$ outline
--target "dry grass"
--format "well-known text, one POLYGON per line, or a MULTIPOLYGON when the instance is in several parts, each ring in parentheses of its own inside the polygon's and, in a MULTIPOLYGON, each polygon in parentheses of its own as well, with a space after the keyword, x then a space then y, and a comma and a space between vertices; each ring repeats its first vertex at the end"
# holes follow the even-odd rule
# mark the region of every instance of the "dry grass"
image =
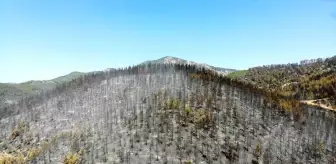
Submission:
POLYGON ((25 157, 24 159, 23 155, 19 155, 15 156, 10 154, 4 153, 0 153, 0 164, 24 164, 25 162, 25 157))
POLYGON ((28 160, 32 160, 38 157, 41 152, 41 149, 37 148, 32 148, 34 149, 30 149, 27 153, 27 156, 28 160))
POLYGON ((72 153, 68 154, 65 158, 63 162, 65 164, 79 164, 80 162, 80 155, 79 155, 76 153, 72 153))

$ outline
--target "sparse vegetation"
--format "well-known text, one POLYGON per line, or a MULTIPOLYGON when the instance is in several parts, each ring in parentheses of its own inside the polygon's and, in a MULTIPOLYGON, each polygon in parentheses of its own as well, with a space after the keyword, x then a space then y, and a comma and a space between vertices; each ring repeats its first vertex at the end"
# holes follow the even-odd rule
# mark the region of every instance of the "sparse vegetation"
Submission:
POLYGON ((185 164, 192 164, 191 160, 188 160, 183 163, 185 164))
POLYGON ((65 158, 63 162, 65 164, 80 164, 80 155, 76 153, 69 153, 65 158))
POLYGON ((14 156, 10 154, 4 153, 0 153, 0 164, 24 164, 25 162, 25 161, 22 155, 16 156, 14 156))
MULTIPOLYGON (((212 117, 212 113, 210 110, 202 109, 198 109, 190 107, 189 103, 185 105, 184 109, 181 113, 180 109, 183 109, 183 108, 180 107, 181 101, 175 98, 170 100, 169 100, 166 102, 163 103, 165 104, 163 108, 163 109, 172 110, 177 110, 175 113, 181 117, 185 124, 189 122, 195 124, 196 127, 206 129, 212 126, 213 122, 212 117)), ((205 100, 209 103, 210 102, 209 99, 207 99, 205 100)), ((162 114, 166 115, 168 114, 164 113, 162 114)), ((168 112, 170 111, 166 111, 164 112, 168 112)))
POLYGON ((11 134, 9 138, 12 140, 19 136, 27 129, 27 125, 23 122, 20 122, 18 126, 13 129, 11 134))
POLYGON ((185 107, 185 112, 187 117, 189 117, 191 112, 191 108, 190 105, 186 104, 185 107))
POLYGON ((262 154, 262 149, 260 145, 261 144, 257 144, 255 149, 254 151, 254 155, 258 160, 259 158, 262 154))
POLYGON ((198 109, 200 110, 197 110, 193 112, 195 120, 194 122, 198 127, 207 129, 208 128, 212 126, 213 125, 212 112, 208 110, 202 109, 198 109))
POLYGON ((33 148, 29 150, 28 149, 27 156, 28 161, 29 160, 33 160, 38 157, 41 152, 41 149, 39 148, 33 148))

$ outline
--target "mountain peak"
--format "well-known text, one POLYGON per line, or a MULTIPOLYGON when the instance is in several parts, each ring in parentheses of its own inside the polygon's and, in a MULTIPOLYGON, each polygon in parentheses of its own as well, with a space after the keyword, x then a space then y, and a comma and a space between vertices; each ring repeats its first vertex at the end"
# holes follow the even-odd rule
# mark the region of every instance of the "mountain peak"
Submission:
POLYGON ((187 61, 176 57, 170 56, 165 56, 165 57, 158 59, 157 62, 165 64, 171 64, 184 63, 187 61))
POLYGON ((163 59, 172 60, 173 59, 178 60, 182 60, 182 59, 177 57, 171 56, 166 56, 159 59, 163 59))
POLYGON ((222 68, 211 66, 207 64, 194 62, 195 61, 190 61, 176 57, 170 56, 166 56, 161 58, 160 58, 156 60, 152 60, 141 63, 144 64, 150 64, 148 63, 155 64, 183 64, 196 65, 197 67, 201 67, 214 70, 218 72, 223 74, 227 74, 236 70, 230 69, 222 68))
POLYGON ((166 56, 159 59, 164 59, 177 58, 177 57, 170 56, 166 56))

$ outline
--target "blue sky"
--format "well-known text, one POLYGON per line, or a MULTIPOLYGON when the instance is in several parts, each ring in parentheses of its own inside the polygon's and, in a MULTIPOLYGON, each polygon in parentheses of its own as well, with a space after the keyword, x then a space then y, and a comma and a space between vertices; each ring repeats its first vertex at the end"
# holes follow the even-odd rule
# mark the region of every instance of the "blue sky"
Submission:
POLYGON ((20 82, 34 79, 38 80, 49 79, 75 71, 86 71, 101 70, 106 68, 127 66, 151 59, 155 59, 165 56, 173 56, 226 68, 245 69, 258 65, 295 62, 305 59, 331 56, 336 55, 336 2, 332 0, 105 0, 0 0, 0 67, 1 71, 0 82, 20 82))

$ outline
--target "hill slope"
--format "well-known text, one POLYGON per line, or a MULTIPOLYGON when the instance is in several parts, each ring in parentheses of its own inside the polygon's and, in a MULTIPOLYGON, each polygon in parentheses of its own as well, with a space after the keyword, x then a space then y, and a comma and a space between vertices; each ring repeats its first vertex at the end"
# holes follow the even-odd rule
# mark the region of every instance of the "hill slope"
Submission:
POLYGON ((335 163, 336 146, 336 113, 309 108, 299 109, 297 113, 285 111, 274 105, 267 105, 263 96, 249 90, 228 85, 226 79, 216 73, 211 74, 194 66, 186 65, 141 65, 135 67, 91 74, 59 86, 52 91, 13 106, 10 110, 18 110, 15 114, 4 116, 0 121, 0 137, 1 141, 0 152, 0 159, 19 161, 26 163, 161 163, 256 163, 335 163), (209 77, 210 81, 204 80, 204 76, 209 77))

